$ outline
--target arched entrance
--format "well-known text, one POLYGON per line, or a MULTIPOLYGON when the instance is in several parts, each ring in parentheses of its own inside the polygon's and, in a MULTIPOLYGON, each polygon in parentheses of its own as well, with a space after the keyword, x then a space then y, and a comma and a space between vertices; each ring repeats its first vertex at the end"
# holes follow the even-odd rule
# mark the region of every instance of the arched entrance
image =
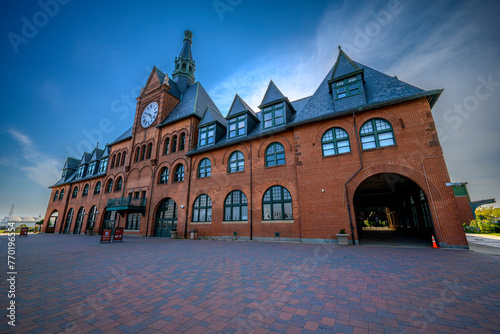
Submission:
POLYGON ((53 233, 55 232, 55 228, 58 218, 58 212, 56 211, 54 211, 49 218, 49 220, 47 226, 45 230, 45 233, 53 233))
POLYGON ((395 245, 426 246, 431 245, 431 236, 435 235, 428 201, 424 192, 414 181, 402 175, 394 173, 381 173, 369 177, 359 184, 354 195, 354 204, 358 235, 360 245, 378 244, 395 245))
POLYGON ((154 231, 154 237, 170 237, 170 232, 173 230, 177 230, 177 225, 178 211, 177 206, 174 200, 170 198, 162 200, 157 210, 154 231))

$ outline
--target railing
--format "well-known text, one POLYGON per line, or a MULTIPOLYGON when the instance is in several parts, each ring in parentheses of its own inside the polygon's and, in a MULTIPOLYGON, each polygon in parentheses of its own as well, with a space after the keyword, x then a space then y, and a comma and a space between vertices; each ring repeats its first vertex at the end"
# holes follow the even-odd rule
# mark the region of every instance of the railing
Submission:
POLYGON ((107 207, 121 207, 125 206, 136 207, 145 207, 146 205, 146 198, 140 198, 124 197, 122 198, 108 199, 107 203, 107 207))

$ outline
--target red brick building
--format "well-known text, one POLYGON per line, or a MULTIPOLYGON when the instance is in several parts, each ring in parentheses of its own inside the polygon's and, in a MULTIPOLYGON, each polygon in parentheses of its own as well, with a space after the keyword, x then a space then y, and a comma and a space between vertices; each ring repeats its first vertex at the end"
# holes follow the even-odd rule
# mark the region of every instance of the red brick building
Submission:
POLYGON ((46 233, 84 233, 88 227, 98 234, 104 226, 125 228, 125 235, 168 237, 174 228, 184 237, 188 230, 197 229, 201 238, 227 238, 336 243, 339 231, 344 228, 352 243, 362 242, 372 229, 389 229, 409 238, 421 238, 429 242, 433 234, 442 247, 468 247, 459 219, 456 200, 452 189, 445 185, 450 181, 431 110, 443 90, 425 91, 353 61, 340 49, 335 64, 313 95, 291 102, 271 80, 257 113, 237 94, 225 118, 200 83, 195 80, 195 63, 191 54, 192 32, 187 32, 171 78, 155 67, 138 99, 133 127, 102 150, 97 148, 80 159, 68 158, 64 166, 62 178, 53 185, 43 228, 46 233))

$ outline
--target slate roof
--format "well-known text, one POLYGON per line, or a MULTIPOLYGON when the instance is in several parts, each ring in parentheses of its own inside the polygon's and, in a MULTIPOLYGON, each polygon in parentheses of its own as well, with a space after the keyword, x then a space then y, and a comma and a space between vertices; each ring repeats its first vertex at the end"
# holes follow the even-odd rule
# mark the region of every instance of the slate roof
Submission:
POLYGON ((96 148, 92 153, 92 155, 90 161, 100 160, 99 159, 101 158, 104 151, 104 150, 96 148))
POLYGON ((256 114, 248 104, 237 94, 236 94, 228 113, 226 117, 226 119, 228 119, 234 116, 248 111, 251 114, 256 118, 258 118, 256 114))
POLYGON ((226 128, 227 124, 226 120, 222 114, 217 110, 212 109, 209 105, 207 107, 200 123, 197 128, 200 128, 213 123, 218 123, 224 127, 226 128))
MULTIPOLYGON (((169 91, 169 93, 176 97, 176 98, 181 99, 181 93, 176 82, 174 81, 169 77, 168 85, 172 88, 169 91)), ((155 69, 159 79, 160 83, 163 83, 167 75, 160 70, 155 66, 154 69, 155 69)))
POLYGON ((92 156, 90 153, 86 152, 84 152, 84 153, 81 160, 80 161, 80 165, 87 164, 88 164, 92 156))
POLYGON ((216 111, 220 114, 219 110, 206 91, 200 83, 196 82, 188 87, 188 88, 184 93, 181 100, 173 110, 172 110, 158 127, 161 127, 191 116, 196 116, 202 118, 207 107, 208 106, 216 111))
POLYGON ((65 164, 63 168, 64 169, 72 169, 76 170, 77 169, 80 162, 80 161, 81 160, 77 159, 71 157, 68 157, 66 160, 65 164))
POLYGON ((285 97, 278 88, 272 80, 271 80, 268 86, 263 99, 259 107, 260 108, 261 108, 270 104, 274 102, 282 101, 282 100, 286 99, 285 97))
MULTIPOLYGON (((132 133, 133 127, 131 127, 127 130, 110 144, 109 144, 108 148, 111 145, 113 145, 121 142, 132 138, 132 133)), ((108 151, 108 155, 109 157, 109 153, 108 151)))
POLYGON ((186 37, 183 41, 183 46, 181 50, 180 55, 181 56, 184 58, 189 58, 187 59, 193 60, 191 49, 191 47, 192 41, 186 37))
POLYGON ((358 65, 354 62, 353 62, 340 48, 338 57, 333 69, 333 75, 332 79, 338 78, 358 70, 360 69, 358 65))

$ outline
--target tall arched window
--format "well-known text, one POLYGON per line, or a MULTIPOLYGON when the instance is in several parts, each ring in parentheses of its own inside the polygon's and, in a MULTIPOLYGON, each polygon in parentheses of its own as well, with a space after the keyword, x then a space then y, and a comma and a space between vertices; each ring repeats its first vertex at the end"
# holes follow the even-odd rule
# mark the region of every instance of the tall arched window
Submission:
POLYGON ((228 173, 231 173, 240 171, 244 171, 244 155, 239 151, 235 151, 230 155, 228 163, 228 173))
POLYGON ((172 144, 171 151, 172 153, 176 152, 177 148, 177 136, 174 136, 172 140, 172 144))
POLYGON ((125 163, 126 155, 128 153, 124 152, 123 153, 121 163, 122 167, 125 163))
POLYGON ((81 207, 78 212, 76 221, 75 225, 74 234, 79 234, 81 233, 81 229, 85 214, 84 207, 81 207))
POLYGON ((263 216, 262 219, 265 220, 293 220, 292 198, 289 192, 285 187, 279 186, 272 186, 265 192, 262 203, 263 206, 262 211, 263 216))
POLYGON ((113 155, 112 158, 112 160, 110 168, 114 168, 115 166, 116 155, 113 155))
POLYGON ((64 197, 65 190, 63 189, 62 189, 59 196, 59 200, 62 200, 64 197))
POLYGON ((140 147, 138 147, 136 148, 135 159, 134 158, 135 162, 138 162, 139 161, 140 153, 140 147))
POLYGON ((201 194, 203 195, 198 196, 195 201, 193 207, 193 217, 192 222, 211 222, 212 214, 212 202, 210 197, 205 194, 201 194))
POLYGON ((83 191, 82 196, 87 196, 89 191, 89 184, 86 184, 84 187, 83 191))
POLYGON ((166 184, 168 183, 169 175, 169 169, 165 167, 161 171, 159 180, 159 184, 166 184))
POLYGON ((176 167, 175 172, 174 180, 175 182, 179 182, 184 181, 184 166, 181 164, 176 167))
POLYGON ((362 146, 363 149, 368 149, 378 147, 382 147, 386 146, 395 145, 395 141, 394 136, 393 129, 390 123, 383 119, 371 119, 363 124, 360 130, 360 134, 362 146))
POLYGON ((323 134, 322 139, 322 148, 323 156, 328 156, 333 155, 350 152, 350 148, 349 137, 347 132, 341 128, 332 128, 328 130, 323 134))
POLYGON ((180 137, 179 147, 179 151, 183 151, 185 146, 185 135, 183 132, 180 137))
POLYGON ((224 209, 224 221, 248 221, 248 208, 247 197, 242 191, 236 190, 231 192, 227 196, 225 200, 224 209))
POLYGON ((95 187, 94 191, 94 195, 100 194, 101 188, 101 181, 98 181, 95 187))
POLYGON ((119 177, 117 180, 115 188, 115 191, 120 191, 122 189, 122 185, 123 181, 122 177, 119 177))
POLYGON ((108 183, 106 191, 107 193, 111 193, 113 190, 113 181, 111 178, 108 182, 108 183))
POLYGON ((140 159, 142 162, 145 158, 146 149, 146 145, 143 145, 141 148, 141 155, 140 159))
POLYGON ((74 213, 74 209, 72 208, 70 208, 67 214, 66 219, 66 220, 63 233, 66 234, 70 233, 72 221, 74 213))
POLYGON ((121 153, 118 153, 116 164, 116 167, 119 167, 120 166, 121 158, 121 153))
POLYGON ((207 177, 211 176, 211 161, 207 158, 205 158, 201 160, 201 161, 198 168, 198 177, 201 178, 207 177))
POLYGON ((86 230, 90 228, 91 230, 92 228, 93 230, 96 219, 97 213, 97 207, 94 205, 91 209, 89 213, 88 220, 86 228, 86 230))
POLYGON ((271 144, 267 147, 265 154, 265 166, 267 167, 280 165, 284 165, 285 163, 285 151, 283 145, 279 143, 276 142, 271 144))
POLYGON ((72 198, 76 198, 78 193, 78 188, 79 187, 75 186, 72 193, 72 198))
POLYGON ((164 144, 164 152, 165 156, 167 154, 169 154, 170 142, 170 138, 166 138, 164 144))
POLYGON ((147 153, 147 159, 150 159, 151 158, 152 150, 152 143, 150 143, 148 144, 147 153))
POLYGON ((54 196, 53 201, 57 201, 59 194, 59 190, 57 190, 54 196))

